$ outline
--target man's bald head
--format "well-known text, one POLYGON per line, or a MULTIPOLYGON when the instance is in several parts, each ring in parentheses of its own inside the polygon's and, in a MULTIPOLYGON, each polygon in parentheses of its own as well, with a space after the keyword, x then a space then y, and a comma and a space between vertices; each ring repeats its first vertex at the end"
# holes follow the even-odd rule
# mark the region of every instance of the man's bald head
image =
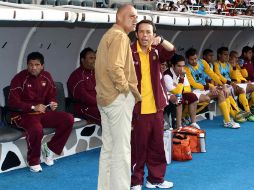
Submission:
POLYGON ((132 5, 128 4, 125 4, 118 8, 118 10, 116 14, 116 23, 124 29, 126 33, 128 33, 135 30, 135 28, 137 21, 137 11, 132 5))

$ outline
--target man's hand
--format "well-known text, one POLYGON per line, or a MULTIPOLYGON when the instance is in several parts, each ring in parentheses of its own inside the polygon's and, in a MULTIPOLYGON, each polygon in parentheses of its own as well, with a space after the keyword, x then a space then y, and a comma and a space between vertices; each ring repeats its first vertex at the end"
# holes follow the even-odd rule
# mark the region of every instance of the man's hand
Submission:
POLYGON ((58 103, 52 101, 51 103, 50 101, 50 107, 53 112, 58 106, 58 103))
POLYGON ((155 36, 157 37, 154 37, 152 41, 152 45, 158 46, 159 45, 161 41, 161 37, 159 36, 155 36))
POLYGON ((172 94, 171 93, 169 100, 171 103, 176 104, 177 103, 177 99, 176 95, 172 94))
POLYGON ((45 113, 46 107, 46 106, 42 104, 39 104, 35 106, 34 111, 38 112, 45 113))
POLYGON ((218 94, 218 90, 214 87, 210 87, 210 89, 209 89, 212 94, 212 95, 217 96, 218 94))
POLYGON ((225 85, 222 86, 222 90, 224 94, 224 95, 226 98, 230 96, 231 96, 231 92, 229 88, 225 85))

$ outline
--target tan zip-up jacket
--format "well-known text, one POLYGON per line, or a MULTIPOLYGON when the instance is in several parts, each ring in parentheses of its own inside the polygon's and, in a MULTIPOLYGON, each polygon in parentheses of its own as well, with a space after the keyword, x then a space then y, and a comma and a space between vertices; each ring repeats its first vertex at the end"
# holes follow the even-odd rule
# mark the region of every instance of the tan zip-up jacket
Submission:
POLYGON ((136 102, 141 100, 140 94, 137 88, 138 83, 134 66, 131 49, 130 48, 130 40, 128 36, 123 29, 123 28, 116 24, 114 24, 104 35, 101 40, 97 50, 95 68, 96 87, 97 97, 97 103, 101 106, 106 106, 112 103, 120 93, 124 93, 126 95, 131 91, 135 98, 136 102))

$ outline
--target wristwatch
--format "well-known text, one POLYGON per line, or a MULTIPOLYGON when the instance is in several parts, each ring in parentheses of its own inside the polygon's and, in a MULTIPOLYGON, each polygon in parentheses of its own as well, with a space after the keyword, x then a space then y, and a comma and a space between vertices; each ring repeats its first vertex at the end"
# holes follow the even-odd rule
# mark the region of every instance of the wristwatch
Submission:
POLYGON ((32 105, 31 108, 31 110, 34 110, 35 108, 36 107, 32 105))
POLYGON ((160 36, 161 38, 160 44, 162 44, 164 40, 163 36, 160 36))

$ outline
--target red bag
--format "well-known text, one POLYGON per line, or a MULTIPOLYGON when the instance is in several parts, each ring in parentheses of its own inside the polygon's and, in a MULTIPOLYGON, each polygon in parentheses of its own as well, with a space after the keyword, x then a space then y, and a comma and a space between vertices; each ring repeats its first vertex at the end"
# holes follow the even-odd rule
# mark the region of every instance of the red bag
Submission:
POLYGON ((192 160, 192 156, 190 146, 190 140, 188 136, 184 134, 175 133, 173 137, 173 146, 172 159, 178 161, 183 161, 192 160))
POLYGON ((203 134, 203 137, 205 137, 205 130, 198 129, 194 127, 190 126, 185 126, 187 127, 182 127, 181 129, 177 129, 172 132, 175 133, 184 134, 188 136, 190 140, 190 144, 191 152, 201 152, 200 139, 200 134, 203 134))

